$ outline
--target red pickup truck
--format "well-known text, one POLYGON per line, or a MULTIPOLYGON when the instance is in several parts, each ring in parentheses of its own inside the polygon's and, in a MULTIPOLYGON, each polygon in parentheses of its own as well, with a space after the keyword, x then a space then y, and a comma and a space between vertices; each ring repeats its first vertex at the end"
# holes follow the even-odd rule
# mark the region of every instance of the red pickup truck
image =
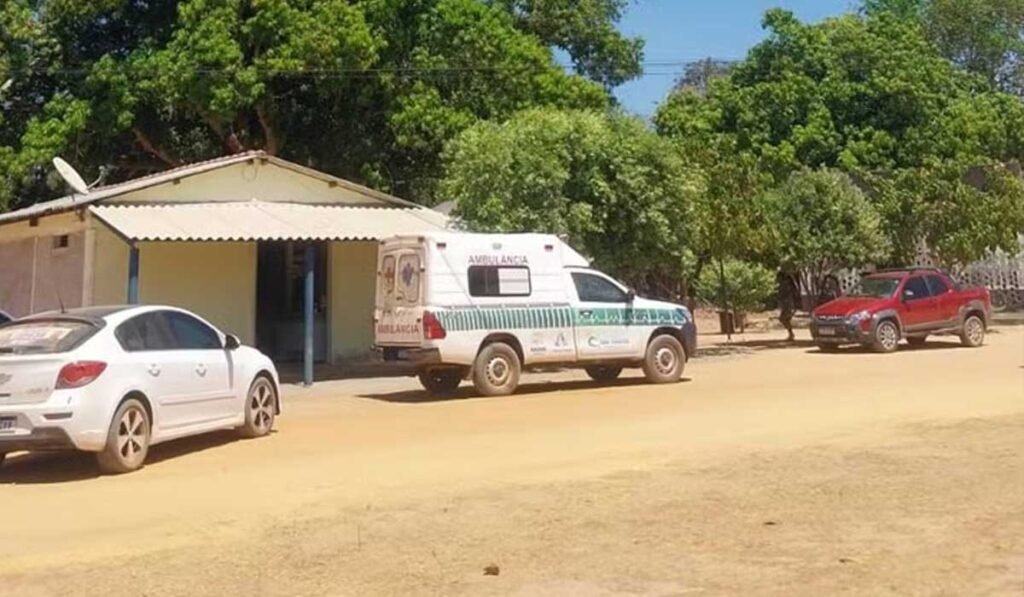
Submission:
POLYGON ((901 339, 906 339, 911 346, 922 345, 929 334, 956 333, 964 346, 977 347, 982 345, 991 315, 991 299, 988 290, 981 288, 963 288, 942 271, 930 268, 879 271, 863 276, 858 285, 847 294, 817 308, 812 315, 811 334, 816 344, 822 351, 831 351, 848 344, 862 344, 882 353, 895 351, 901 339))

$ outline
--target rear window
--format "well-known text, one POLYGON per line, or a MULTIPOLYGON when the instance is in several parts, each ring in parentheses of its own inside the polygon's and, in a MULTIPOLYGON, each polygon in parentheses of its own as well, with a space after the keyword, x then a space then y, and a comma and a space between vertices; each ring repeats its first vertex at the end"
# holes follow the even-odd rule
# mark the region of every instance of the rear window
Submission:
POLYGON ((493 266, 470 266, 467 273, 470 295, 474 297, 522 297, 531 295, 531 287, 530 272, 528 268, 520 266, 513 267, 493 266))
POLYGON ((420 283, 421 265, 419 255, 415 254, 406 254, 399 257, 397 276, 398 280, 397 285, 398 289, 397 298, 408 303, 413 304, 418 303, 420 296, 420 283))
POLYGON ((99 328, 95 325, 84 321, 55 320, 51 321, 39 321, 17 322, 0 327, 0 354, 49 354, 66 352, 77 347, 94 334, 99 328))

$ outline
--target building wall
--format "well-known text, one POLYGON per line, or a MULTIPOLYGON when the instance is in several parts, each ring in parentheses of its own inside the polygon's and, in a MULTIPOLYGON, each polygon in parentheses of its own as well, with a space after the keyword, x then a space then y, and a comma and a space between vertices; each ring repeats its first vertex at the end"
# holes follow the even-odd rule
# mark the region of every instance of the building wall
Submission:
POLYGON ((81 306, 86 295, 83 273, 87 255, 87 226, 85 220, 72 212, 38 219, 34 225, 28 220, 0 226, 0 308, 17 317, 58 308, 62 302, 66 308, 81 306), (67 247, 55 247, 54 240, 66 235, 67 247))
POLYGON ((382 201, 340 186, 333 186, 324 181, 272 164, 263 164, 254 159, 251 163, 237 164, 183 178, 176 184, 169 183, 131 192, 106 200, 105 204, 148 202, 168 203, 181 202, 242 202, 256 200, 327 204, 383 204, 382 201))
POLYGON ((127 303, 127 293, 129 254, 129 245, 108 228, 105 224, 94 219, 93 231, 94 257, 92 265, 91 284, 91 305, 115 305, 127 303))
POLYGON ((368 357, 373 340, 373 319, 376 279, 377 241, 361 242, 334 242, 329 245, 328 266, 329 325, 331 332, 329 348, 334 363, 350 360, 358 360, 368 357))
POLYGON ((176 242, 172 243, 140 243, 140 301, 144 304, 168 304, 193 311, 226 332, 235 334, 247 345, 255 342, 257 248, 255 243, 216 243, 176 242))

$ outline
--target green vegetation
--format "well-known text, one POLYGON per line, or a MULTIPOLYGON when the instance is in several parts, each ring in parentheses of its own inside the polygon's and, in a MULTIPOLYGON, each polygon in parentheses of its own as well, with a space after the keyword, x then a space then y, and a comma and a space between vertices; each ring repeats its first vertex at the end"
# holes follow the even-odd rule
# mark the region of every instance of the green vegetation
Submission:
POLYGON ((764 14, 767 38, 736 63, 705 60, 691 66, 654 116, 653 127, 618 112, 609 90, 642 72, 642 40, 625 37, 616 28, 627 0, 256 0, 116 1, 8 0, 0 8, 0 207, 18 207, 55 195, 59 189, 48 159, 62 154, 90 176, 110 166, 110 181, 123 180, 182 163, 257 148, 427 204, 454 199, 468 227, 484 230, 544 230, 564 234, 606 268, 652 295, 684 295, 722 261, 741 260, 802 274, 812 284, 836 268, 907 263, 924 242, 947 264, 965 264, 996 248, 1015 252, 1024 223, 1024 66, 1024 0, 865 0, 859 11, 809 25, 778 8, 764 14), (555 61, 555 50, 565 51, 574 67, 568 71, 555 61))
POLYGON ((752 313, 764 309, 769 299, 776 291, 775 275, 771 270, 758 264, 732 259, 728 259, 719 266, 705 268, 701 274, 699 284, 703 299, 712 304, 720 310, 731 310, 737 314, 752 313))
POLYGON ((562 234, 604 268, 641 287, 685 278, 696 199, 703 194, 702 180, 687 165, 670 142, 658 136, 635 118, 586 112, 539 109, 524 112, 501 124, 480 123, 456 138, 446 151, 446 177, 440 192, 458 201, 458 214, 480 231, 543 231, 562 234))
POLYGON ((260 149, 426 203, 434 202, 440 154, 446 141, 481 120, 504 120, 519 110, 539 106, 604 110, 611 104, 608 88, 638 74, 643 42, 622 37, 614 27, 626 0, 551 1, 513 0, 257 0, 114 1, 8 0, 0 5, 0 205, 19 206, 52 197, 60 187, 49 175, 49 158, 60 153, 91 177, 102 166, 112 166, 111 180, 123 180, 183 163, 247 149, 260 149), (565 49, 580 74, 567 73, 554 59, 553 48, 565 49))

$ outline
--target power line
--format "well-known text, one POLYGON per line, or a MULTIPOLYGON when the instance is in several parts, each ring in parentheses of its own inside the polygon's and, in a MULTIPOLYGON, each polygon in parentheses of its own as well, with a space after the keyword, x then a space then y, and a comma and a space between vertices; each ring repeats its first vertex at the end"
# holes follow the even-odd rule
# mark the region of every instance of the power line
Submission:
MULTIPOLYGON (((193 73, 217 75, 234 73, 243 70, 253 70, 270 75, 293 76, 326 76, 339 75, 374 76, 384 74, 410 75, 437 74, 455 74, 489 72, 544 72, 553 67, 573 72, 577 66, 570 64, 556 63, 540 65, 477 65, 434 67, 411 66, 407 67, 313 68, 270 68, 251 65, 242 65, 220 68, 200 68, 189 71, 193 73)), ((655 61, 641 62, 640 76, 678 74, 680 69, 709 60, 728 63, 739 60, 719 58, 702 58, 697 60, 683 61, 655 61), (649 67, 661 70, 647 70, 649 67), (674 69, 669 71, 663 70, 667 68, 674 69)), ((60 68, 48 69, 44 67, 28 69, 28 72, 39 74, 88 74, 92 72, 92 68, 60 68)), ((18 69, 12 69, 16 75, 18 69)))

